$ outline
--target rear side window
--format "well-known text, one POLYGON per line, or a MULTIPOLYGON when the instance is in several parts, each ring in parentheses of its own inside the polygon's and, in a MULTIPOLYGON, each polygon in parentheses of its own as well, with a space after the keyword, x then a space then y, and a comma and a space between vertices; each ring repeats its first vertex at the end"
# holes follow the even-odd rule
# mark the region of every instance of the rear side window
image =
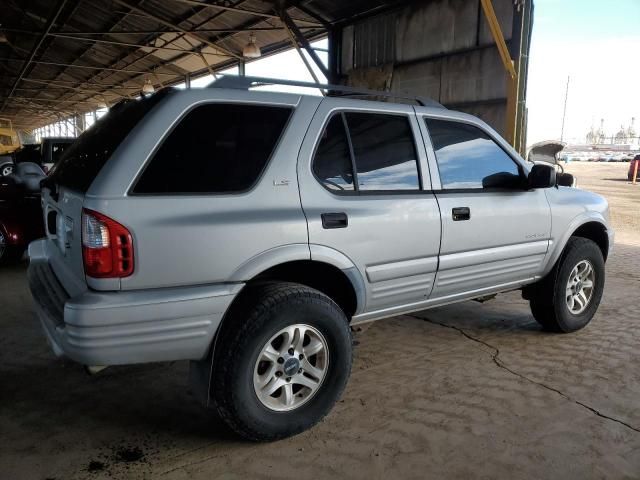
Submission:
MULTIPOLYGON (((94 125, 79 136, 76 141, 66 148, 62 145, 63 152, 49 177, 52 182, 82 193, 86 192, 108 159, 129 133, 138 123, 159 101, 170 93, 173 89, 165 89, 155 94, 139 100, 126 100, 113 106, 108 113, 94 125)), ((54 163, 56 153, 54 152, 54 163)))
POLYGON ((166 138, 147 166, 134 189, 134 193, 147 194, 194 193, 229 193, 247 190, 256 182, 275 148, 291 113, 291 108, 287 107, 229 104, 216 104, 200 105, 187 114, 166 138))
POLYGON ((425 119, 436 155, 436 159, 443 189, 482 189, 494 175, 511 175, 515 178, 520 176, 520 172, 516 163, 508 154, 485 133, 477 127, 459 122, 431 119, 425 119))
POLYGON ((359 190, 364 191, 382 191, 419 190, 420 186, 417 159, 413 136, 408 118, 404 116, 366 113, 345 113, 352 142, 357 172, 357 178, 359 190))
POLYGON ((314 173, 328 190, 343 191, 355 191, 352 164, 350 154, 348 141, 343 116, 339 114, 333 116, 327 125, 323 133, 315 155, 313 166, 314 173))
POLYGON ((420 181, 417 158, 413 136, 409 120, 406 116, 372 113, 347 113, 334 114, 324 131, 313 161, 313 172, 328 190, 343 192, 377 192, 416 191, 420 189, 420 181))

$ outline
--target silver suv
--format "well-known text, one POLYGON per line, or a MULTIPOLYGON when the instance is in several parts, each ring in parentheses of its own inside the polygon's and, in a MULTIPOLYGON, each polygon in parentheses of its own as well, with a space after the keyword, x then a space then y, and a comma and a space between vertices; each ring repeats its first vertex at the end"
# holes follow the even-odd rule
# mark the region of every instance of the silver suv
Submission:
POLYGON ((29 245, 29 279, 38 315, 54 352, 91 367, 161 361, 192 360, 191 378, 225 421, 238 433, 252 440, 274 440, 302 432, 328 413, 345 388, 352 362, 351 325, 521 288, 535 318, 548 330, 570 333, 587 325, 600 303, 605 279, 604 263, 614 239, 604 198, 576 188, 551 166, 527 163, 485 123, 474 117, 435 106, 423 106, 331 96, 311 96, 222 88, 216 83, 206 89, 165 90, 145 98, 121 103, 71 145, 43 186, 43 206, 47 237, 29 245))

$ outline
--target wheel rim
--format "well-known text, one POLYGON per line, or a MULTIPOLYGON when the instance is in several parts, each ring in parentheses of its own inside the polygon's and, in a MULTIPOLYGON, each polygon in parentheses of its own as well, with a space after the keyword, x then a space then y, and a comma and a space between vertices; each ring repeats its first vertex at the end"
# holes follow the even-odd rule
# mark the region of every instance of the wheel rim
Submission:
POLYGON ((269 409, 276 411, 288 411, 298 408, 309 401, 319 390, 325 378, 329 363, 329 354, 328 345, 322 334, 316 328, 303 324, 295 324, 282 329, 265 344, 259 354, 254 368, 253 381, 255 393, 262 404, 269 409))
POLYGON ((3 169, 0 172, 1 175, 3 176, 7 176, 13 173, 13 166, 11 165, 7 165, 1 168, 3 169))
POLYGON ((6 245, 6 241, 4 236, 1 231, 0 234, 0 258, 1 260, 3 256, 5 251, 6 245))
POLYGON ((595 284, 595 271, 591 263, 586 260, 581 260, 573 269, 569 277, 566 289, 566 303, 570 312, 575 315, 582 313, 589 305, 593 295, 595 284))

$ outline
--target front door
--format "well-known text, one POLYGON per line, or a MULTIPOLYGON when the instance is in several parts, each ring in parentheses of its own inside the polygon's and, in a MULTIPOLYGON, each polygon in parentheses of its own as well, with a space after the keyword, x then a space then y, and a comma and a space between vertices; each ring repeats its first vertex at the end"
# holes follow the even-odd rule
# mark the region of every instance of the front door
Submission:
POLYGON ((307 218, 312 258, 316 246, 329 249, 347 257, 359 270, 365 283, 366 299, 363 313, 425 301, 430 294, 435 277, 440 239, 440 220, 438 206, 431 189, 424 147, 414 110, 409 106, 352 101, 354 108, 345 108, 344 100, 325 98, 320 106, 309 129, 301 150, 298 167, 302 206, 307 218))
POLYGON ((435 168, 439 173, 440 185, 436 192, 442 219, 442 241, 439 268, 431 299, 467 296, 489 289, 510 288, 539 275, 543 268, 543 261, 549 246, 551 226, 550 208, 543 190, 528 190, 521 185, 524 180, 524 168, 486 131, 474 124, 435 118, 423 118, 435 157, 435 168), (505 186, 505 181, 513 183, 513 187, 505 186))

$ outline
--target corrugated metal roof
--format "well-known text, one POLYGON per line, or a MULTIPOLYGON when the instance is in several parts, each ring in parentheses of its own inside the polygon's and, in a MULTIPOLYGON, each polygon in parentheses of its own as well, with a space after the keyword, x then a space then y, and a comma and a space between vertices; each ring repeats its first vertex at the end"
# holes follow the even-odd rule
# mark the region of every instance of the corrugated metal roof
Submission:
POLYGON ((72 113, 94 110, 104 103, 113 103, 124 97, 138 95, 146 78, 158 87, 183 81, 185 74, 202 73, 208 69, 219 70, 237 63, 252 31, 257 43, 266 55, 290 46, 290 37, 278 15, 278 5, 284 4, 288 13, 307 38, 312 39, 326 34, 326 26, 349 21, 367 12, 372 12, 403 2, 376 0, 309 0, 277 2, 258 0, 107 0, 98 2, 87 0, 5 0, 1 9, 2 17, 0 30, 8 40, 0 43, 0 115, 12 118, 19 129, 32 129, 72 113))

